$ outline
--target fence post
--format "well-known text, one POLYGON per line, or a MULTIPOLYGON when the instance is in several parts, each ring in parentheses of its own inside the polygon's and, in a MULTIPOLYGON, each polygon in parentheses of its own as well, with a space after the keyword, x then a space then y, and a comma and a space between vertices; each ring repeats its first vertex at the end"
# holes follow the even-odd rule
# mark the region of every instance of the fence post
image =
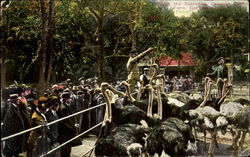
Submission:
POLYGON ((41 127, 42 131, 42 156, 45 156, 47 153, 48 149, 48 145, 47 132, 48 126, 47 125, 47 121, 44 121, 42 124, 42 129, 41 127))

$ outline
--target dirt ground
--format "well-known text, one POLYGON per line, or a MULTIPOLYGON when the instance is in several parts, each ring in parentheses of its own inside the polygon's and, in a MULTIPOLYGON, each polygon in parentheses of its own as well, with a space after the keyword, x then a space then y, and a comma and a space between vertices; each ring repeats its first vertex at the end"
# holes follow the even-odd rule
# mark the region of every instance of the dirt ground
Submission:
MULTIPOLYGON (((230 133, 225 133, 227 134, 223 135, 219 133, 218 136, 218 142, 219 148, 216 148, 214 154, 215 157, 228 157, 233 156, 233 151, 228 149, 228 148, 232 143, 232 137, 230 133)), ((71 157, 82 157, 85 153, 85 157, 88 157, 90 153, 86 154, 92 147, 93 149, 94 144, 96 140, 96 136, 92 135, 90 135, 83 139, 83 145, 82 145, 75 147, 72 148, 72 152, 71 157)), ((209 146, 210 138, 209 134, 208 136, 207 134, 207 141, 206 146, 205 148, 204 135, 201 133, 198 134, 198 139, 200 140, 197 144, 198 148, 198 152, 197 153, 194 157, 202 157, 207 156, 207 150, 209 146)), ((240 154, 238 155, 241 157, 245 157, 250 154, 250 137, 249 133, 248 133, 245 140, 244 147, 240 154)), ((91 157, 95 157, 94 152, 91 155, 91 157)), ((162 155, 163 157, 167 157, 166 155, 162 155)))

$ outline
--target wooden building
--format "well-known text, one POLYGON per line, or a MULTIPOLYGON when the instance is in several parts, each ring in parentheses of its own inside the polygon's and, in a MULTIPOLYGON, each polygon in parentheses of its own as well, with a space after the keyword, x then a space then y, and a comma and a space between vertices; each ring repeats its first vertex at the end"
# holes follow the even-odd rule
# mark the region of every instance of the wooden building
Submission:
POLYGON ((179 79, 181 75, 182 76, 185 77, 183 76, 189 75, 189 77, 193 78, 194 76, 194 67, 196 66, 196 62, 194 58, 192 57, 191 53, 185 52, 180 52, 181 55, 180 59, 173 59, 172 57, 168 56, 164 56, 160 59, 160 63, 159 63, 162 73, 165 73, 166 77, 168 74, 169 78, 174 78, 172 77, 177 76, 179 79))

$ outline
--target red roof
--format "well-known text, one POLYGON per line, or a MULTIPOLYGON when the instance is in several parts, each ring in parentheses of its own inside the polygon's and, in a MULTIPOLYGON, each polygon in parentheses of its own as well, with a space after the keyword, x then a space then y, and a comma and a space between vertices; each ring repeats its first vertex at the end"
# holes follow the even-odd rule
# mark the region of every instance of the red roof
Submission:
POLYGON ((196 62, 192 57, 191 53, 185 52, 183 52, 179 53, 181 54, 181 58, 180 60, 174 59, 169 56, 162 56, 162 57, 160 61, 160 66, 195 66, 196 64, 196 62))

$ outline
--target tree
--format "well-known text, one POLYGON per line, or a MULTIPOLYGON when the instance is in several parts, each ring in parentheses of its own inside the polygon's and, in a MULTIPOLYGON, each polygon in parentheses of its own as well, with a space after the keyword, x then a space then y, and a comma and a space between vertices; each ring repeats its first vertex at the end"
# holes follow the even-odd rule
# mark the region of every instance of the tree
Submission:
POLYGON ((199 63, 204 63, 201 65, 205 65, 205 69, 203 72, 203 76, 212 67, 206 65, 213 65, 217 57, 230 57, 232 61, 236 57, 234 54, 239 52, 242 56, 247 50, 247 26, 246 22, 247 17, 247 13, 246 9, 237 5, 232 5, 230 6, 222 6, 214 8, 204 8, 195 13, 191 17, 191 30, 188 35, 190 39, 189 40, 190 46, 189 48, 194 55, 200 60, 203 60, 199 63))

